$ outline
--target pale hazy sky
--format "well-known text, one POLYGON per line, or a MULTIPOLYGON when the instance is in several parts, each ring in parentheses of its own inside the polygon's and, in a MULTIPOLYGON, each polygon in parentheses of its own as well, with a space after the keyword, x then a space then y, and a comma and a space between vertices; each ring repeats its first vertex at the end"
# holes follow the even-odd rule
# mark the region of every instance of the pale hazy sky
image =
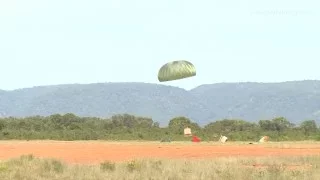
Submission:
POLYGON ((192 62, 197 68, 197 77, 162 84, 178 86, 189 89, 199 85, 223 82, 255 81, 262 82, 273 82, 310 79, 320 79, 320 2, 315 0, 196 0, 54 0, 0 0, 0 89, 6 90, 43 85, 74 83, 118 82, 143 82, 158 83, 157 76, 158 70, 164 63, 174 60, 184 59, 192 62))

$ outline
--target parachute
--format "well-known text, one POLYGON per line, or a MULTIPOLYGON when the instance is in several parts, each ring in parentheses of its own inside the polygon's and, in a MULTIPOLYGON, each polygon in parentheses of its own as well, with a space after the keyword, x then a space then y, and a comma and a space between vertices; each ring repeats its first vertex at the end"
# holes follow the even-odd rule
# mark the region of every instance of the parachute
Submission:
POLYGON ((180 60, 178 61, 174 61, 164 64, 160 69, 158 73, 158 80, 161 82, 170 81, 187 78, 191 77, 196 75, 196 70, 193 64, 192 63, 185 60, 180 60))
POLYGON ((264 136, 258 141, 261 143, 268 142, 269 138, 268 136, 264 136))
POLYGON ((227 142, 228 138, 226 136, 222 136, 221 134, 219 141, 223 143, 227 142))
POLYGON ((201 139, 199 137, 195 136, 192 137, 192 142, 196 142, 197 143, 201 142, 201 139))

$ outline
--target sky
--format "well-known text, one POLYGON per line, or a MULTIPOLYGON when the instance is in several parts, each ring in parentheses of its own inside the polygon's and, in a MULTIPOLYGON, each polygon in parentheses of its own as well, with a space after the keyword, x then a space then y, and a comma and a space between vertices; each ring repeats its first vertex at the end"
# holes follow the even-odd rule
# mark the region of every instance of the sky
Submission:
POLYGON ((156 83, 190 89, 200 85, 225 82, 277 82, 299 80, 316 80, 320 79, 319 67, 320 63, 320 1, 308 0, 196 0, 84 0, 0 0, 0 89, 7 90, 46 85, 78 83, 129 82, 141 82, 156 83), (181 80, 161 83, 157 79, 158 70, 164 64, 174 60, 187 60, 193 63, 197 70, 197 76, 181 80))

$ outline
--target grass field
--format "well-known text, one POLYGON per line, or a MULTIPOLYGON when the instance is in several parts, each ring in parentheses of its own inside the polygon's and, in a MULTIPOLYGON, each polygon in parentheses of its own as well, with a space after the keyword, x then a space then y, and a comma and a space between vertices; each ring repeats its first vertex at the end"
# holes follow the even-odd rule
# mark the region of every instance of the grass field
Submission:
POLYGON ((310 141, 304 142, 271 142, 264 144, 248 144, 248 142, 230 142, 223 144, 212 142, 193 143, 189 142, 174 142, 170 143, 148 142, 131 142, 125 141, 119 142, 97 141, 0 141, 0 180, 13 179, 67 179, 88 180, 95 179, 99 180, 105 179, 170 179, 174 180, 185 179, 222 179, 231 180, 239 179, 243 180, 258 179, 283 180, 293 179, 302 180, 300 179, 312 180, 320 179, 320 143, 310 141))

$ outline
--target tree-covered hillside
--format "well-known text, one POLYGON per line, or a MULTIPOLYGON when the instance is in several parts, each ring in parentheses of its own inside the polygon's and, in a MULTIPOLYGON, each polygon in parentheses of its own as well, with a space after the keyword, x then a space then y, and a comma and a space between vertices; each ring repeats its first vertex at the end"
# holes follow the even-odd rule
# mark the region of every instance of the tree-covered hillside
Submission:
POLYGON ((140 116, 151 117, 162 125, 166 125, 169 119, 178 116, 185 116, 202 125, 212 121, 226 118, 233 119, 244 119, 254 123, 264 119, 271 119, 275 117, 283 116, 295 123, 297 123, 310 118, 320 123, 320 81, 297 81, 293 82, 273 83, 223 83, 206 85, 202 85, 189 91, 175 87, 156 84, 138 83, 107 83, 60 85, 28 88, 11 91, 0 91, 0 117, 4 117, 15 116, 16 117, 40 115, 45 116, 58 113, 73 113, 80 116, 103 117, 109 117, 113 115, 126 113, 140 116))

